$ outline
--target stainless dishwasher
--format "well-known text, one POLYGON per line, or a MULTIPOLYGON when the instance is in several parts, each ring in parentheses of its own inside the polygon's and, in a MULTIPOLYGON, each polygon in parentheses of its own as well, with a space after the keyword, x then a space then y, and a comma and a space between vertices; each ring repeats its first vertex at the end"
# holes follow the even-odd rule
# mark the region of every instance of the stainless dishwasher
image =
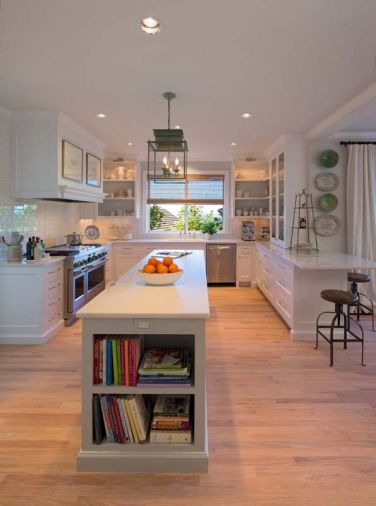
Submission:
POLYGON ((206 244, 206 262, 207 280, 208 284, 229 284, 236 285, 236 244, 206 244))

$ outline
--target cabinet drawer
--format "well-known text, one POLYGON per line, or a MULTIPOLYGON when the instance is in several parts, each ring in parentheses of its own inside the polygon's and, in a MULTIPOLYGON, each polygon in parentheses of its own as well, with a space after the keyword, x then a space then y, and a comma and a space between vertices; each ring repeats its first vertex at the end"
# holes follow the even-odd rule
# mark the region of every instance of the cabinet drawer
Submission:
POLYGON ((289 315, 291 317, 293 309, 293 302, 291 293, 287 292, 282 285, 278 282, 277 282, 275 286, 275 295, 276 299, 280 305, 289 315))
POLYGON ((62 306, 61 301, 58 301, 53 304, 52 304, 48 307, 44 317, 45 321, 45 322, 50 323, 54 321, 58 320, 62 318, 62 306))
POLYGON ((62 262, 58 263, 58 264, 51 266, 47 269, 45 274, 47 279, 49 279, 55 275, 62 272, 63 268, 62 262))

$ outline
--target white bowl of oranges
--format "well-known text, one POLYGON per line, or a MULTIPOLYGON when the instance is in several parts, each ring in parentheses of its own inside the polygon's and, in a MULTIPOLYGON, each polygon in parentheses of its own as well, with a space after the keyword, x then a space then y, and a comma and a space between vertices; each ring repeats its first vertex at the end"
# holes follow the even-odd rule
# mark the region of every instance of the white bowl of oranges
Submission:
POLYGON ((148 261, 144 266, 143 269, 138 271, 139 276, 146 284, 155 285, 168 285, 173 284, 183 275, 183 270, 179 268, 177 264, 176 265, 171 257, 166 257, 161 261, 154 257, 150 257, 148 261))

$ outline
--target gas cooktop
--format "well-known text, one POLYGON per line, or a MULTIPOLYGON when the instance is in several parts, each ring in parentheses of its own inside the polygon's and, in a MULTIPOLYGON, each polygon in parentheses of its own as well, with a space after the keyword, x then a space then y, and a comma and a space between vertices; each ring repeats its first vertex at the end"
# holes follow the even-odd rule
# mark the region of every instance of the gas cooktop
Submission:
POLYGON ((58 255, 67 256, 80 254, 92 251, 101 247, 101 244, 82 244, 80 245, 76 245, 72 246, 66 245, 59 245, 51 247, 46 249, 46 252, 52 255, 58 255))

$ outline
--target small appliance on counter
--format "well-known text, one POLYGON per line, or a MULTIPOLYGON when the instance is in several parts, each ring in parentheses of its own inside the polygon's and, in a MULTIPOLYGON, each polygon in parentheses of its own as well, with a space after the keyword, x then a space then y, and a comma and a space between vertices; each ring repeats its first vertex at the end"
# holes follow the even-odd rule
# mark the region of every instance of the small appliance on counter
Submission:
POLYGON ((255 240, 254 223, 253 221, 243 221, 242 224, 242 232, 241 239, 244 241, 253 241, 255 240))
POLYGON ((65 236, 66 240, 66 245, 69 246, 76 246, 81 245, 82 237, 82 235, 74 232, 71 234, 69 234, 65 236))
POLYGON ((22 242, 24 238, 19 232, 12 232, 11 237, 11 241, 7 242, 3 235, 2 240, 7 246, 7 262, 22 262, 22 242))

